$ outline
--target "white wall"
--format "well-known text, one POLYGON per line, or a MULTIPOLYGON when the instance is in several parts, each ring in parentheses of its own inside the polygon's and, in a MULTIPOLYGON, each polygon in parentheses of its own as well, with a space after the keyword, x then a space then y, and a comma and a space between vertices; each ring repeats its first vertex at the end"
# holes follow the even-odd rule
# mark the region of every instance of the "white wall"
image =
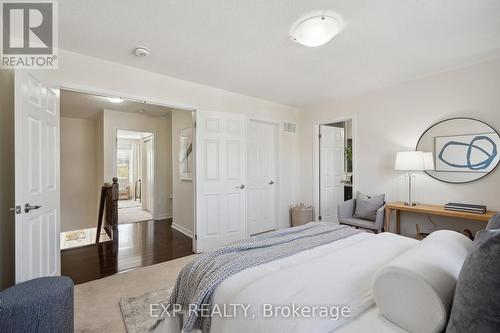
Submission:
POLYGON ((194 232, 194 190, 193 181, 180 180, 179 169, 179 160, 180 142, 179 137, 181 129, 192 127, 192 113, 187 111, 177 110, 172 110, 172 166, 173 194, 173 227, 191 237, 194 232))
POLYGON ((61 232, 76 230, 87 228, 93 228, 97 226, 98 206, 98 202, 95 197, 98 190, 95 180, 97 176, 97 123, 95 120, 79 119, 61 117, 61 220, 61 232))
POLYGON ((8 209, 15 206, 14 161, 14 76, 12 70, 0 69, 0 158, 2 162, 0 164, 0 291, 14 283, 14 246, 15 214, 8 209))
POLYGON ((155 157, 155 184, 153 216, 154 219, 164 219, 172 216, 172 207, 170 199, 172 195, 172 152, 171 116, 163 117, 153 117, 145 115, 108 110, 104 110, 103 115, 103 153, 104 177, 103 182, 111 182, 112 178, 116 176, 116 144, 116 129, 129 130, 154 133, 155 157))
MULTIPOLYGON (((500 131, 500 60, 497 60, 405 83, 364 94, 304 108, 301 113, 302 189, 302 201, 312 202, 312 129, 315 122, 323 120, 333 120, 346 117, 354 117, 355 153, 356 157, 355 174, 358 190, 368 193, 386 193, 388 200, 404 200, 403 175, 393 170, 396 151, 413 150, 421 134, 433 123, 450 117, 465 116, 477 118, 486 122, 496 129, 500 131)), ((437 204, 443 204, 450 201, 486 204, 491 210, 500 210, 500 169, 496 169, 491 175, 473 183, 460 185, 443 183, 422 174, 417 177, 416 199, 421 202, 437 204)), ((427 219, 406 213, 403 218, 402 234, 415 235, 415 221, 429 228, 427 219)), ((466 227, 475 230, 485 226, 480 222, 460 222, 456 224, 446 223, 451 220, 435 218, 440 227, 454 228, 458 230, 466 227)))
MULTIPOLYGON (((276 122, 280 124, 284 121, 298 122, 298 116, 297 109, 276 103, 174 78, 66 51, 60 49, 59 58, 59 70, 33 72, 37 77, 56 86, 63 86, 77 88, 111 94, 117 94, 126 97, 135 97, 153 102, 169 103, 174 106, 181 107, 189 107, 199 110, 207 110, 229 112, 241 112, 252 118, 267 121, 276 122)), ((289 204, 297 202, 300 196, 299 179, 300 158, 299 135, 287 134, 281 131, 279 139, 280 169, 279 175, 281 180, 278 185, 281 196, 279 204, 279 226, 284 227, 289 226, 289 217, 288 208, 289 204)))
MULTIPOLYGON (((96 173, 96 193, 95 197, 96 199, 96 203, 99 208, 101 196, 101 190, 104 183, 104 112, 100 112, 97 117, 96 122, 96 162, 97 166, 96 173)), ((110 180, 106 181, 110 183, 110 180)))

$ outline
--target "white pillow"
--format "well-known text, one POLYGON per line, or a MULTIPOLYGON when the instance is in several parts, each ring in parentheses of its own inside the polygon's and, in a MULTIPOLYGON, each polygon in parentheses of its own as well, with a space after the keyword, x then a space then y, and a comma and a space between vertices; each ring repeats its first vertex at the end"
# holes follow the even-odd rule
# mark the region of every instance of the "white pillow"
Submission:
POLYGON ((402 253, 380 269, 375 278, 373 289, 373 295, 380 312, 390 321, 408 331, 414 333, 430 333, 443 331, 446 325, 453 298, 456 282, 463 263, 472 247, 472 241, 463 235, 454 231, 440 230, 432 233, 417 245, 402 253))

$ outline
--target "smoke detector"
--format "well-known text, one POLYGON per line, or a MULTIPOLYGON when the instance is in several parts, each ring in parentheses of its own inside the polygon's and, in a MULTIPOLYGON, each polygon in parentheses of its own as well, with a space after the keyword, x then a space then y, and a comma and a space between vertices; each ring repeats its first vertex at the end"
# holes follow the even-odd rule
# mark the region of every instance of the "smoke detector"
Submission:
POLYGON ((143 57, 148 56, 151 52, 151 50, 146 47, 139 46, 134 49, 134 54, 138 57, 143 57))

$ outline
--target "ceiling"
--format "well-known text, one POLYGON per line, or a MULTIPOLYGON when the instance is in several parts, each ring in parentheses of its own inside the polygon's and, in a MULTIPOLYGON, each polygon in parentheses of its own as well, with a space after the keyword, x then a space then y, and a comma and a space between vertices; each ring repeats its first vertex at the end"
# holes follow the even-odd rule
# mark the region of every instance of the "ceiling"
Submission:
POLYGON ((84 119, 96 119, 100 112, 105 109, 140 114, 156 117, 163 117, 169 115, 172 109, 162 106, 148 104, 141 102, 125 100, 121 103, 114 103, 110 101, 105 97, 79 92, 64 90, 60 90, 60 109, 61 117, 84 119))
POLYGON ((66 0, 59 2, 60 44, 62 48, 159 73, 293 106, 307 105, 346 95, 350 95, 491 59, 500 57, 500 1, 496 0, 276 0, 144 0, 66 0), (289 40, 288 34, 292 23, 306 13, 316 10, 332 10, 341 15, 346 23, 344 30, 326 45, 315 48, 307 48, 289 40), (137 58, 131 52, 136 45, 148 46, 153 53, 145 58, 137 58))

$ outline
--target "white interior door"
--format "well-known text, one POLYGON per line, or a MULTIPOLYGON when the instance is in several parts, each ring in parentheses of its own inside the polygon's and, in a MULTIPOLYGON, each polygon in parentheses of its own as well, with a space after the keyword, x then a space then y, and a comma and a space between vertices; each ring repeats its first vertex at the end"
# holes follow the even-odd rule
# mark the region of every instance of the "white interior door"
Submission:
POLYGON ((275 125, 263 122, 255 121, 249 121, 248 125, 247 146, 248 151, 247 164, 247 217, 248 233, 251 235, 275 229, 276 167, 276 147, 277 129, 275 125))
POLYGON ((320 125, 320 204, 319 215, 322 221, 326 221, 337 222, 337 204, 344 201, 344 186, 343 182, 344 178, 344 129, 325 125, 320 125))
POLYGON ((59 96, 26 71, 16 71, 15 76, 15 189, 16 203, 15 240, 15 259, 16 283, 43 276, 60 275, 60 142, 59 96))
POLYGON ((197 111, 196 132, 196 226, 196 252, 201 252, 220 247, 229 242, 244 238, 246 233, 245 227, 246 219, 245 209, 246 199, 245 176, 246 145, 245 138, 245 125, 244 116, 238 113, 197 111))

